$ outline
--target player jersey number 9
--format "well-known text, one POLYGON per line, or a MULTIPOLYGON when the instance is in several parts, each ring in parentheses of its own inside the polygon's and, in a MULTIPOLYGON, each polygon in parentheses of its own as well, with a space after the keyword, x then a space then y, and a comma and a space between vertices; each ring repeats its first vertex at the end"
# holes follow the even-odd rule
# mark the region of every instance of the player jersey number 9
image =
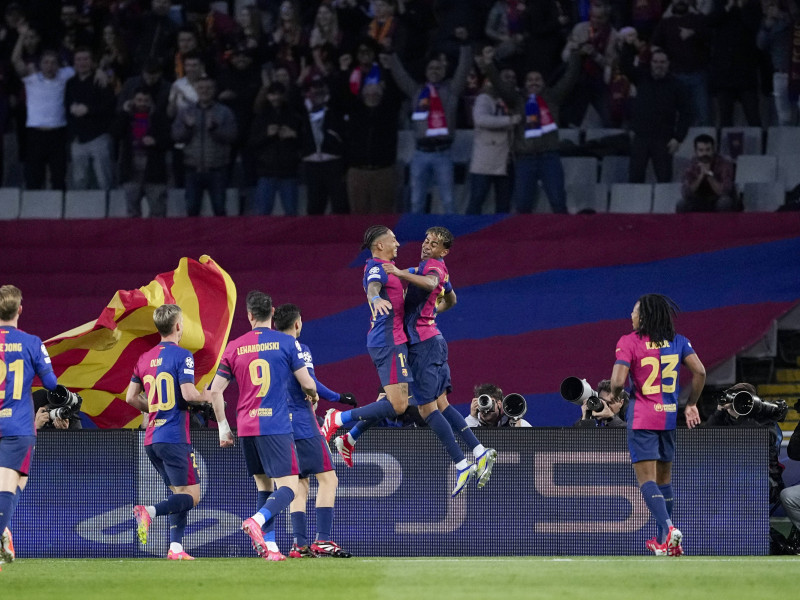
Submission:
MULTIPOLYGON (((11 398, 15 400, 21 399, 22 395, 24 361, 19 359, 10 363, 10 367, 7 367, 5 362, 0 362, 0 381, 5 382, 8 371, 12 372, 14 375, 14 384, 11 398)), ((0 399, 5 399, 6 390, 0 390, 0 399)))
POLYGON ((256 397, 261 398, 267 395, 271 382, 270 367, 269 363, 264 359, 258 358, 250 362, 249 367, 249 371, 252 384, 259 387, 256 397))
POLYGON ((676 389, 677 377, 678 374, 677 369, 679 361, 679 355, 675 354, 666 354, 660 356, 660 361, 654 357, 646 357, 641 360, 641 367, 650 367, 651 371, 642 387, 642 394, 649 395, 662 393, 674 393, 676 389), (653 385, 658 375, 660 369, 661 373, 661 385, 653 385))
POLYGON ((174 378, 170 373, 162 372, 155 377, 148 375, 144 376, 143 380, 148 392, 147 397, 148 409, 149 413, 169 410, 175 407, 176 401, 175 395, 174 378))

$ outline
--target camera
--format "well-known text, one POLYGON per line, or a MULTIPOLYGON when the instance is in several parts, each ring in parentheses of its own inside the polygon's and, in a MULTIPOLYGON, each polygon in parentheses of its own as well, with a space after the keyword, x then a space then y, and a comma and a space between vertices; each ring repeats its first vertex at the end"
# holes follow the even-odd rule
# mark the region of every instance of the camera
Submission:
POLYGON ((590 387, 586 379, 580 379, 576 377, 567 377, 562 382, 560 389, 560 393, 562 397, 569 402, 577 405, 582 406, 585 400, 588 413, 603 411, 605 406, 604 402, 600 399, 598 393, 590 387))
POLYGON ((527 411, 527 404, 525 399, 521 394, 515 393, 511 393, 504 397, 502 403, 503 411, 513 423, 523 418, 527 411))
POLYGON ((47 392, 47 404, 45 408, 48 410, 51 421, 58 419, 64 420, 68 420, 76 416, 80 410, 83 400, 81 396, 69 390, 65 386, 58 384, 56 388, 47 392))
POLYGON ((494 410, 496 401, 488 394, 481 394, 478 399, 478 408, 479 412, 484 413, 492 412, 494 410))
POLYGON ((782 421, 786 416, 789 408, 787 404, 784 400, 779 400, 775 402, 770 402, 762 400, 761 398, 741 389, 740 391, 729 391, 724 393, 718 400, 719 405, 730 404, 735 413, 740 416, 750 416, 754 418, 761 418, 772 421, 782 421))

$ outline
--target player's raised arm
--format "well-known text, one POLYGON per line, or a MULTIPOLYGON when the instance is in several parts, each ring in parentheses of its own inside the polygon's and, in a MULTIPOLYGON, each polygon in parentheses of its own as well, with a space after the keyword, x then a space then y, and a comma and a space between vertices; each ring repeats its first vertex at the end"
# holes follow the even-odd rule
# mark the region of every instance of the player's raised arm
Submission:
POLYGON ((416 274, 416 268, 404 270, 402 270, 392 263, 381 264, 386 273, 394 275, 400 279, 408 282, 427 291, 433 291, 439 284, 439 279, 435 274, 431 273, 424 275, 420 275, 416 274))

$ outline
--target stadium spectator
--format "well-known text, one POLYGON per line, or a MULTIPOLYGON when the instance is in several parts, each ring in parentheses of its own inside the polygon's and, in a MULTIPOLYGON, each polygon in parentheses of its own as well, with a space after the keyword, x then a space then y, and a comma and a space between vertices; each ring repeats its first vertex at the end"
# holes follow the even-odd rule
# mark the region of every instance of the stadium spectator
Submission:
POLYGON ((99 51, 98 68, 105 73, 112 91, 119 92, 123 83, 132 73, 131 61, 127 46, 120 32, 113 24, 106 24, 102 30, 102 40, 99 51))
POLYGON ((201 46, 198 32, 190 26, 184 26, 178 32, 176 38, 176 50, 172 64, 174 79, 179 79, 187 75, 185 63, 186 57, 198 55, 209 72, 213 69, 208 68, 213 60, 209 62, 209 57, 201 46))
POLYGON ((253 4, 240 6, 236 14, 236 20, 239 26, 237 41, 237 45, 244 45, 254 58, 254 62, 258 65, 264 64, 266 57, 266 51, 267 41, 262 20, 262 15, 258 8, 253 4))
POLYGON ((74 189, 81 190, 89 189, 92 173, 99 189, 107 191, 113 187, 114 181, 111 128, 115 111, 115 96, 105 73, 96 69, 91 51, 87 48, 77 48, 74 57, 74 66, 75 74, 66 84, 64 101, 67 108, 67 119, 70 142, 70 154, 72 169, 72 182, 74 189))
POLYGON ((129 217, 140 217, 142 195, 148 199, 150 217, 166 217, 167 184, 168 176, 166 156, 171 144, 170 127, 166 115, 154 103, 152 93, 145 86, 136 91, 132 99, 124 103, 124 108, 117 113, 113 131, 119 147, 119 169, 120 181, 125 193, 127 213, 129 217))
MULTIPOLYGON (((329 447, 321 434, 314 412, 316 405, 309 402, 297 381, 290 378, 288 384, 288 399, 294 442, 296 447, 299 473, 298 491, 290 506, 290 515, 294 542, 289 555, 290 559, 318 556, 333 556, 348 559, 351 555, 331 540, 334 506, 338 482, 329 447), (318 488, 315 502, 317 533, 314 541, 309 545, 307 530, 306 507, 309 490, 309 479, 312 474, 317 479, 318 488)), ((285 304, 275 308, 274 329, 298 339, 301 334, 303 323, 299 308, 293 304, 285 304)), ((341 401, 350 405, 356 405, 352 394, 339 394, 327 388, 316 379, 311 352, 307 345, 299 344, 305 365, 316 384, 319 397, 329 401, 341 401)))
POLYGON ((289 505, 296 495, 298 486, 298 467, 287 398, 289 378, 296 379, 303 393, 314 402, 318 401, 316 385, 305 364, 297 340, 286 334, 271 329, 274 311, 271 298, 262 292, 254 290, 248 293, 246 301, 248 321, 252 327, 251 331, 228 343, 210 389, 210 394, 218 402, 222 400, 222 394, 232 379, 236 379, 239 387, 239 397, 237 405, 237 428, 248 474, 253 477, 258 491, 258 511, 242 523, 242 531, 249 536, 257 553, 268 561, 285 561, 275 542, 274 518, 289 505), (268 352, 258 351, 260 344, 267 344, 277 349, 268 352))
MULTIPOLYGON (((170 119, 174 119, 180 110, 187 109, 198 102, 198 96, 195 85, 202 77, 206 76, 205 64, 200 53, 193 52, 183 56, 183 70, 185 75, 176 80, 171 84, 166 113, 170 119)), ((172 156, 172 166, 176 187, 185 187, 185 176, 183 150, 184 145, 179 142, 174 145, 172 156)))
POLYGON ((146 90, 152 98, 154 108, 166 116, 171 86, 164 78, 161 63, 154 59, 147 59, 141 70, 140 74, 131 77, 125 81, 117 97, 117 110, 129 110, 131 101, 139 90, 146 90))
POLYGON ((405 30, 396 15, 397 5, 397 0, 372 0, 370 4, 373 16, 366 30, 367 35, 378 43, 384 52, 394 52, 402 55, 405 47, 405 30))
POLYGON ((628 180, 632 183, 644 183, 648 162, 652 161, 656 180, 663 183, 672 182, 672 159, 688 131, 692 113, 689 99, 684 86, 669 73, 669 59, 662 50, 656 49, 651 53, 650 63, 635 67, 631 64, 621 65, 624 73, 636 87, 637 91, 632 104, 630 128, 633 133, 628 180))
POLYGON ((352 95, 358 96, 366 83, 378 83, 385 80, 381 67, 377 61, 379 46, 371 37, 364 37, 359 42, 353 57, 349 53, 343 53, 339 59, 339 69, 348 79, 349 89, 352 95), (356 65, 352 65, 354 56, 356 65))
POLYGON ((474 386, 473 397, 470 406, 470 414, 465 418, 466 424, 470 427, 478 427, 482 426, 495 427, 531 427, 531 424, 523 418, 515 419, 511 419, 504 413, 502 404, 503 398, 503 393, 500 387, 491 383, 485 383, 474 386), (488 395, 492 401, 490 407, 485 410, 481 410, 479 406, 479 398, 483 395, 488 395))
POLYGON ((681 199, 676 208, 676 212, 729 212, 737 209, 734 184, 735 164, 724 156, 717 154, 714 140, 710 135, 702 134, 694 138, 694 147, 695 153, 682 178, 681 199))
POLYGON ((657 555, 678 556, 682 554, 682 532, 673 525, 672 518, 674 498, 671 480, 671 469, 675 451, 680 365, 685 365, 692 374, 691 387, 684 413, 689 429, 699 425, 700 419, 697 404, 705 383, 705 369, 687 338, 675 332, 674 319, 678 309, 670 298, 658 294, 646 294, 637 300, 631 314, 632 332, 621 337, 616 345, 616 357, 611 376, 611 399, 620 398, 624 386, 630 377, 635 387, 635 402, 628 420, 628 443, 634 470, 644 501, 659 526, 657 536, 646 542, 646 547, 657 555))
MULTIPOLYGON (((479 214, 491 188, 494 188, 495 213, 509 213, 511 205, 512 181, 509 171, 510 163, 510 152, 516 126, 522 121, 521 114, 509 114, 508 106, 500 97, 490 81, 485 80, 481 94, 477 97, 473 111, 473 117, 475 128, 470 166, 470 198, 466 214, 479 214)), ((511 69, 503 69, 499 75, 500 79, 509 85, 515 86, 515 75, 511 69)))
POLYGON ((201 208, 204 191, 208 191, 211 201, 213 211, 216 216, 226 215, 225 194, 231 147, 238 135, 237 124, 233 113, 229 108, 215 100, 216 85, 213 79, 204 76, 194 84, 198 98, 197 104, 181 109, 172 124, 171 134, 174 142, 185 144, 183 152, 186 181, 185 195, 188 216, 198 216, 201 208))
POLYGON ((256 115, 250 130, 249 151, 256 161, 257 183, 253 198, 252 213, 260 215, 270 215, 273 210, 275 198, 279 193, 284 213, 288 215, 296 215, 298 208, 298 172, 300 161, 300 133, 303 127, 304 116, 293 108, 288 102, 285 87, 280 83, 274 82, 267 87, 267 105, 256 115))
MULTIPOLYGON (((347 193, 352 214, 389 214, 397 211, 397 143, 398 139, 397 118, 400 107, 401 95, 392 80, 381 82, 377 64, 364 77, 354 78, 355 73, 362 73, 358 66, 350 73, 350 78, 340 77, 337 86, 337 93, 348 113, 347 134, 346 138, 348 163, 347 178, 347 193)), ((342 74, 346 75, 349 70, 349 55, 344 55, 341 60, 342 74)), ((362 43, 359 49, 367 47, 362 43)))
POLYGON ((673 0, 670 6, 670 12, 665 15, 656 27, 651 40, 653 46, 663 49, 670 58, 670 69, 674 77, 684 84, 691 99, 693 110, 692 126, 707 126, 711 124, 710 102, 708 74, 709 58, 709 45, 712 32, 708 16, 697 11, 692 0, 673 0))
POLYGON ((344 160, 346 144, 346 116, 342 109, 332 100, 327 83, 322 77, 316 77, 309 85, 306 96, 307 115, 301 133, 301 153, 304 174, 308 192, 308 215, 323 215, 329 203, 334 214, 347 214, 349 210, 345 180, 346 169, 344 160))
POLYGON ((610 127, 608 104, 608 85, 604 79, 605 69, 613 64, 616 57, 617 32, 609 22, 610 8, 605 0, 594 0, 591 4, 589 20, 575 24, 562 51, 562 61, 566 63, 575 52, 581 51, 582 57, 581 74, 569 99, 562 108, 564 123, 580 127, 583 122, 587 109, 590 104, 595 108, 604 127, 610 127))
POLYGON ((516 127, 514 145, 514 204, 518 213, 531 213, 538 200, 538 183, 540 179, 554 213, 567 213, 564 173, 558 149, 559 140, 558 131, 559 108, 572 89, 579 75, 582 54, 589 50, 585 45, 583 50, 579 50, 572 54, 566 74, 552 87, 547 86, 540 72, 533 71, 526 73, 524 90, 517 90, 510 79, 502 80, 493 62, 493 50, 490 46, 484 49, 480 62, 493 86, 512 112, 523 117, 516 127))
POLYGON ((4 390, 3 407, 4 418, 0 420, 0 562, 12 562, 15 558, 13 543, 8 527, 29 477, 31 460, 36 439, 35 426, 35 417, 31 395, 31 385, 36 374, 48 390, 56 389, 57 381, 48 354, 41 340, 18 329, 18 323, 22 310, 22 292, 14 285, 3 285, 0 289, 0 334, 3 340, 3 348, 0 352, 0 363, 4 373, 14 373, 14 385, 4 390))
MULTIPOLYGON (((161 476, 165 484, 174 493, 157 505, 135 505, 133 509, 139 541, 146 545, 151 524, 155 516, 169 515, 170 527, 170 544, 167 560, 195 560, 183 549, 182 540, 187 523, 188 511, 198 504, 200 499, 200 480, 189 433, 188 402, 206 402, 205 395, 196 389, 194 379, 194 361, 191 352, 178 346, 185 330, 181 308, 174 304, 164 304, 154 310, 153 320, 162 341, 138 358, 126 395, 126 402, 146 414, 147 428, 144 444, 148 459, 161 476), (146 399, 139 394, 146 391, 146 399)), ((220 446, 233 446, 233 437, 224 415, 224 403, 221 398, 215 398, 213 403, 219 426, 220 446)))
POLYGON ((174 59, 178 25, 169 17, 172 5, 172 0, 151 0, 150 9, 137 18, 131 18, 131 47, 134 63, 138 68, 142 68, 148 59, 160 61, 163 72, 170 74, 174 73, 174 59))
POLYGON ((795 42, 793 34, 795 17, 797 16, 798 8, 794 0, 788 0, 788 6, 784 6, 777 0, 765 0, 763 18, 757 35, 756 42, 759 49, 768 54, 773 68, 772 85, 775 110, 779 126, 793 125, 797 118, 797 98, 793 103, 789 88, 790 73, 792 66, 792 53, 795 42))
POLYGON ((523 37, 523 54, 512 62, 518 72, 538 71, 548 80, 554 78, 562 64, 561 54, 566 37, 562 32, 562 24, 565 18, 557 0, 538 0, 526 3, 526 8, 522 15, 522 21, 520 25, 523 37))
POLYGON ((467 32, 462 27, 456 35, 462 42, 458 64, 452 79, 445 79, 445 66, 440 58, 431 60, 427 66, 424 84, 420 85, 407 72, 396 53, 383 61, 383 66, 390 69, 391 75, 398 86, 414 104, 412 117, 416 146, 410 165, 411 213, 425 213, 426 196, 432 181, 436 181, 444 213, 454 213, 456 208, 454 196, 452 147, 459 97, 464 89, 472 60, 471 47, 466 44, 467 32))
POLYGON ((734 108, 736 101, 740 104, 748 125, 754 127, 762 126, 759 108, 759 52, 756 43, 756 37, 761 21, 762 14, 759 0, 714 0, 714 7, 709 17, 712 29, 711 56, 709 69, 710 89, 719 106, 719 127, 729 127, 734 125, 734 108))
POLYGON ((72 67, 59 68, 57 52, 51 50, 47 50, 42 53, 39 63, 39 70, 24 77, 26 109, 26 155, 24 164, 26 189, 41 189, 45 188, 47 168, 49 170, 51 188, 66 190, 67 148, 67 118, 65 106, 65 93, 67 82, 75 73, 72 67))
POLYGON ((588 398, 583 403, 581 410, 582 418, 574 424, 575 427, 598 427, 621 428, 626 427, 625 414, 629 399, 628 393, 624 390, 620 392, 619 397, 613 398, 611 394, 611 381, 607 379, 598 382, 596 389, 598 396, 602 402, 604 408, 599 411, 589 411, 587 406, 588 398))

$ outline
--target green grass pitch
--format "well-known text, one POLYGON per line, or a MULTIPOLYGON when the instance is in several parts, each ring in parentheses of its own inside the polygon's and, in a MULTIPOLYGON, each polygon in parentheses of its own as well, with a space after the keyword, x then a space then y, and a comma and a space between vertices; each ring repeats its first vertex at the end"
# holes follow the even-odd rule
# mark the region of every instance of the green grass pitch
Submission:
POLYGON ((677 557, 515 557, 302 559, 270 564, 260 559, 199 559, 193 562, 176 563, 152 559, 21 559, 10 565, 3 565, 0 574, 0 598, 11 600, 45 599, 50 600, 114 600, 270 598, 276 600, 307 597, 328 600, 434 599, 487 600, 539 599, 646 600, 657 598, 747 600, 796 598, 800 576, 800 557, 677 557))

